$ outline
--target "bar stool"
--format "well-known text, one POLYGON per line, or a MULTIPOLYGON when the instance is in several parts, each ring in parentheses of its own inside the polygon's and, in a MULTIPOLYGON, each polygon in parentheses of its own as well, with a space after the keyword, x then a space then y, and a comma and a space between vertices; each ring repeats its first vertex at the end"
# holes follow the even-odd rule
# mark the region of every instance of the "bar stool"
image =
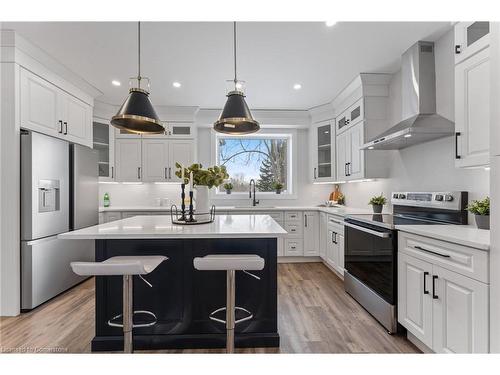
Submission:
POLYGON ((226 307, 219 308, 211 313, 208 317, 212 320, 226 325, 226 353, 234 353, 234 333, 235 325, 253 318, 253 314, 245 308, 235 306, 235 271, 242 271, 251 276, 259 280, 261 278, 247 271, 252 270, 263 270, 265 263, 263 258, 254 254, 214 254, 201 257, 197 257, 193 259, 194 268, 201 271, 226 271, 226 307), (216 313, 226 310, 226 321, 215 317, 216 313), (235 316, 236 310, 244 312, 247 316, 235 321, 235 316))
POLYGON ((133 353, 133 344, 132 329, 136 327, 146 327, 156 324, 157 319, 155 314, 149 311, 141 310, 133 311, 133 276, 138 275, 149 287, 153 286, 141 276, 152 272, 159 265, 168 258, 164 256, 114 256, 102 262, 72 262, 71 265, 73 272, 82 276, 109 276, 118 275, 123 276, 123 312, 107 321, 109 326, 118 327, 123 327, 124 339, 124 353, 133 353), (151 316, 154 320, 148 323, 133 325, 133 319, 134 314, 143 314, 151 316), (122 318, 123 324, 117 322, 118 318, 122 318))

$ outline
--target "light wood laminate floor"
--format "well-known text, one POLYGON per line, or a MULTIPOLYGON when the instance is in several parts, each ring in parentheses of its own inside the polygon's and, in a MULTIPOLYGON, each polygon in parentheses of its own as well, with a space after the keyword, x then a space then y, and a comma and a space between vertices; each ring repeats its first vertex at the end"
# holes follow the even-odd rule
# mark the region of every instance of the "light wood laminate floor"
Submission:
MULTIPOLYGON (((418 349, 402 336, 388 334, 360 305, 344 292, 343 283, 334 273, 321 263, 278 264, 278 299, 279 331, 281 338, 280 348, 261 348, 237 350, 246 353, 418 353, 418 349)), ((32 311, 16 317, 0 318, 0 352, 36 352, 75 353, 90 352, 90 342, 93 337, 94 327, 94 280, 90 279, 32 311)), ((218 353, 222 350, 179 350, 177 351, 161 351, 165 353, 218 353)))

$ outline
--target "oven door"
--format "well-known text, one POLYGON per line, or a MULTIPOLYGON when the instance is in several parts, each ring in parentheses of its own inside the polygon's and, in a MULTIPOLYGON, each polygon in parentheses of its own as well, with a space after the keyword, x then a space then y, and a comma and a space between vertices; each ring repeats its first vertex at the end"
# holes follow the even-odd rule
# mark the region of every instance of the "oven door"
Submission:
POLYGON ((392 230, 346 218, 345 225, 345 269, 352 275, 376 293, 386 301, 392 305, 396 304, 397 293, 396 288, 397 278, 396 274, 397 260, 397 231, 392 230))

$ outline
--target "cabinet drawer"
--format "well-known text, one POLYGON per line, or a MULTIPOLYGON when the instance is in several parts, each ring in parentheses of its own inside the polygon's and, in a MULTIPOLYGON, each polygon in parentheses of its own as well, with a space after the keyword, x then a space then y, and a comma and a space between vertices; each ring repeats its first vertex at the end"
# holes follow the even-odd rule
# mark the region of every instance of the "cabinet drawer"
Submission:
POLYGON ((303 229, 302 224, 301 222, 285 222, 284 229, 288 232, 288 236, 290 237, 294 236, 295 237, 302 237, 303 233, 303 229))
POLYGON ((301 220, 302 217, 301 212, 297 211, 289 211, 285 212, 285 221, 296 221, 301 220))
POLYGON ((328 217, 327 224, 329 228, 338 234, 343 236, 344 234, 344 224, 343 219, 333 215, 328 215, 328 217))
POLYGON ((303 244, 301 239, 285 239, 284 254, 286 256, 303 256, 303 244))
POLYGON ((403 232, 399 232, 399 250, 407 254, 440 266, 449 270, 485 283, 489 283, 488 257, 488 253, 480 250, 426 237, 403 232))

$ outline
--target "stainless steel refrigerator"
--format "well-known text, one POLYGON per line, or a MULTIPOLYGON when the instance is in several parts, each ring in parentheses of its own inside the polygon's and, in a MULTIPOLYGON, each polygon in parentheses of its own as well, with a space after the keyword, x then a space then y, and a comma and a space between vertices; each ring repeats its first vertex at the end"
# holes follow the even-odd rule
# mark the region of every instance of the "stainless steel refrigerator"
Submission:
POLYGON ((57 235, 68 231, 98 224, 98 154, 93 150, 83 146, 70 144, 65 141, 37 133, 23 130, 21 134, 21 301, 23 310, 30 310, 85 279, 71 272, 70 263, 74 261, 92 261, 94 257, 94 241, 58 240, 57 235))

